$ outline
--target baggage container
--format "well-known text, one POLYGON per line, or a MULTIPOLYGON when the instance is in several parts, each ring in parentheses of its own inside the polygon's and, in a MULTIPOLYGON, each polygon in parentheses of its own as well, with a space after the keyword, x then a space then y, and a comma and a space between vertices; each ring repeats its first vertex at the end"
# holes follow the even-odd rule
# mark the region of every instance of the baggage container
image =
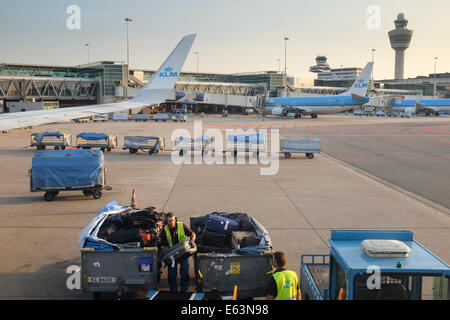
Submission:
POLYGON ((104 134, 105 133, 92 133, 84 132, 76 136, 76 148, 88 149, 95 148, 100 148, 103 152, 108 151, 108 152, 117 147, 117 136, 104 134))
POLYGON ((227 135, 227 150, 223 151, 225 153, 228 151, 232 153, 236 157, 238 152, 246 152, 253 153, 258 157, 260 152, 266 152, 266 136, 263 134, 245 134, 241 135, 227 135))
POLYGON ((195 264, 196 279, 197 291, 205 293, 212 299, 219 298, 219 296, 229 296, 233 294, 234 286, 238 285, 238 297, 243 298, 264 297, 266 294, 267 282, 271 275, 273 255, 273 251, 267 251, 254 255, 231 254, 211 253, 197 253, 194 260, 195 264))
POLYGON ((55 150, 60 150, 58 149, 64 150, 65 148, 70 146, 72 140, 72 136, 73 135, 58 131, 47 131, 43 132, 37 132, 31 134, 31 142, 30 146, 35 147, 39 150, 45 150, 48 146, 54 147, 55 150))
POLYGON ((115 293, 119 296, 126 292, 142 292, 157 289, 159 278, 160 267, 158 264, 158 247, 130 248, 123 247, 118 250, 107 252, 98 252, 93 248, 81 248, 81 268, 82 290, 86 293, 93 293, 96 298, 103 293, 115 293))
POLYGON ((320 153, 321 149, 321 143, 319 139, 303 138, 298 139, 282 139, 280 143, 280 153, 284 153, 285 158, 290 158, 293 153, 305 153, 306 157, 310 159, 314 159, 314 153, 320 153))
POLYGON ((32 160, 32 167, 29 172, 30 180, 30 192, 45 192, 44 197, 45 201, 52 201, 60 191, 66 191, 81 190, 86 197, 91 195, 96 199, 101 198, 103 186, 105 185, 105 177, 104 156, 102 152, 98 150, 62 150, 58 151, 51 150, 47 151, 36 151, 32 160))
POLYGON ((196 139, 179 136, 181 137, 176 138, 175 142, 175 146, 174 150, 179 151, 179 155, 182 156, 188 151, 192 152, 197 151, 201 151, 203 156, 204 155, 211 151, 211 152, 215 150, 215 137, 203 136, 196 139))
POLYGON ((233 220, 219 215, 210 214, 206 216, 206 221, 205 223, 206 229, 210 231, 222 233, 230 235, 232 231, 238 231, 239 229, 239 224, 233 220))
POLYGON ((98 297, 103 293, 114 293, 119 296, 126 292, 143 292, 151 290, 156 290, 160 277, 160 267, 158 247, 141 247, 139 243, 117 244, 111 243, 97 236, 102 227, 103 223, 112 215, 119 214, 131 208, 119 205, 116 201, 110 201, 80 234, 78 242, 81 253, 81 268, 82 290, 86 293, 94 293, 94 297, 98 297))
POLYGON ((128 149, 130 153, 136 153, 140 150, 147 152, 151 155, 157 153, 165 148, 165 137, 145 136, 124 136, 124 150, 128 149))
MULTIPOLYGON (((256 236, 259 241, 257 245, 244 248, 234 249, 231 246, 231 240, 228 247, 217 247, 205 241, 202 234, 210 232, 205 228, 207 217, 211 215, 200 217, 190 217, 191 229, 198 234, 198 250, 194 257, 194 263, 197 291, 205 293, 207 298, 214 299, 220 298, 220 296, 229 296, 233 294, 234 286, 238 285, 238 297, 242 298, 263 297, 266 295, 266 289, 267 281, 271 275, 273 254, 271 241, 267 231, 257 220, 244 213, 221 213, 212 214, 212 215, 231 219, 236 221, 245 222, 241 224, 246 230, 250 223, 253 227, 252 234, 256 236)), ((219 234, 218 235, 226 236, 230 240, 231 234, 219 234)), ((205 240, 209 240, 209 236, 205 240)))

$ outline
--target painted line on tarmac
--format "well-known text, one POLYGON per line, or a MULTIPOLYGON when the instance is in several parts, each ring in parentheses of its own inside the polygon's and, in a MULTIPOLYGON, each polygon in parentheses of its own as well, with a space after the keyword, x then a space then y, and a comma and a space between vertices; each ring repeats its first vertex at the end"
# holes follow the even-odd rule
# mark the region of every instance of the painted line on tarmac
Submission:
POLYGON ((375 176, 363 170, 353 166, 332 156, 325 153, 321 152, 322 155, 331 160, 364 176, 382 184, 387 187, 410 199, 414 200, 423 206, 432 210, 436 214, 442 217, 446 218, 450 218, 450 209, 443 206, 425 198, 414 193, 404 189, 381 178, 375 176))

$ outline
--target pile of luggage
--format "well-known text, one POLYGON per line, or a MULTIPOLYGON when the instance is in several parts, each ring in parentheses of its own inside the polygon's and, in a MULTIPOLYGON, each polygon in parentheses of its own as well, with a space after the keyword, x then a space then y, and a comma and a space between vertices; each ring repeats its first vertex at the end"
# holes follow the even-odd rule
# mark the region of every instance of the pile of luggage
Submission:
POLYGON ((191 228, 197 235, 197 252, 202 253, 208 253, 212 252, 219 253, 258 254, 261 252, 271 249, 271 243, 267 232, 259 222, 245 213, 233 213, 216 212, 200 217, 191 217, 191 228))
POLYGON ((112 244, 134 244, 140 247, 158 247, 160 244, 160 234, 162 230, 165 214, 158 212, 156 212, 154 207, 148 207, 144 209, 131 209, 114 214, 109 215, 103 222, 97 233, 97 237, 106 241, 112 244))

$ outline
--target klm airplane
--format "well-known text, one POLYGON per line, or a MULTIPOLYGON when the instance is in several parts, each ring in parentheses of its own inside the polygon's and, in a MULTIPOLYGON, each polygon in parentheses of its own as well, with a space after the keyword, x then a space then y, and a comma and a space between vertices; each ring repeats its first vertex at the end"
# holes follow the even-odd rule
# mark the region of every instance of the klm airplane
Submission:
POLYGON ((300 118, 304 115, 311 115, 312 118, 317 118, 317 114, 328 114, 337 113, 356 108, 366 103, 369 99, 366 95, 369 84, 370 77, 373 67, 373 62, 369 62, 365 67, 351 88, 347 91, 339 95, 329 96, 305 97, 285 97, 271 98, 267 99, 264 109, 264 113, 280 116, 285 116, 290 113, 294 113, 296 118, 300 118))

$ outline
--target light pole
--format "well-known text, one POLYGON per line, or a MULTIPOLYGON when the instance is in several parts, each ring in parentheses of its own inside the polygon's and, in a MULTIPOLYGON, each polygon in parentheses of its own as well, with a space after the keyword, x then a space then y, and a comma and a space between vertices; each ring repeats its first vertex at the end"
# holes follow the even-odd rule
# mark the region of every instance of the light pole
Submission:
POLYGON ((130 18, 125 18, 125 20, 127 24, 127 63, 125 85, 125 92, 124 96, 127 97, 128 97, 128 90, 129 72, 129 22, 134 21, 130 18))
POLYGON ((286 37, 284 37, 285 43, 285 64, 284 77, 284 81, 285 89, 287 92, 287 41, 290 39, 286 37))
POLYGON ((433 96, 435 99, 436 95, 436 91, 437 87, 436 89, 437 85, 436 80, 437 64, 437 61, 438 57, 435 57, 434 75, 434 92, 433 96))
POLYGON ((198 69, 199 63, 199 52, 195 52, 197 59, 196 57, 197 63, 197 74, 199 71, 199 67, 198 69))
POLYGON ((127 23, 127 65, 129 69, 129 22, 133 21, 133 20, 129 18, 125 18, 125 20, 127 23))
POLYGON ((281 72, 280 65, 280 59, 276 59, 278 62, 278 72, 280 73, 281 72))
POLYGON ((88 58, 88 65, 90 62, 90 50, 89 46, 90 48, 90 43, 85 43, 86 48, 87 46, 88 58))

